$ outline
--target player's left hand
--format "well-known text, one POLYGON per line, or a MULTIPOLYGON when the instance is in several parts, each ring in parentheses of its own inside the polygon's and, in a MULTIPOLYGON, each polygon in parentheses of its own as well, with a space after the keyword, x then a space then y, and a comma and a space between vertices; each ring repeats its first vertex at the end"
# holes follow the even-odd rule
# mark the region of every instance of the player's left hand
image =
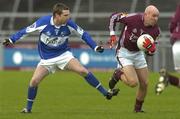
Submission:
POLYGON ((104 51, 104 47, 102 46, 97 46, 95 49, 96 52, 102 53, 104 51))
POLYGON ((146 38, 144 43, 143 41, 143 47, 149 52, 154 53, 156 51, 156 47, 154 42, 153 44, 150 40, 150 39, 147 38, 147 40, 146 38))
POLYGON ((5 46, 12 46, 14 44, 8 39, 3 39, 5 40, 1 43, 5 46))

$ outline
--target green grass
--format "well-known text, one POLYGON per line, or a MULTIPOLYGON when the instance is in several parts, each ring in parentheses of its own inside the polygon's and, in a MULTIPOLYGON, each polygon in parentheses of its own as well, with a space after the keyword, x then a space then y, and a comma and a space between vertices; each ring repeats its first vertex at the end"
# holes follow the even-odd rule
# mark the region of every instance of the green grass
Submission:
MULTIPOLYGON (((38 93, 33 109, 33 114, 21 114, 20 111, 26 104, 27 89, 29 81, 32 75, 32 72, 20 71, 0 71, 0 119, 178 119, 180 116, 180 90, 172 86, 168 86, 164 92, 159 96, 154 95, 154 86, 156 82, 158 77, 158 73, 151 73, 149 80, 149 90, 144 104, 144 108, 147 113, 143 114, 139 114, 133 113, 134 102, 135 100, 136 88, 133 89, 128 87, 121 83, 117 84, 121 91, 119 95, 115 97, 110 101, 106 100, 98 91, 88 85, 81 77, 76 74, 69 72, 58 72, 45 78, 39 86, 38 93)), ((110 77, 112 72, 95 72, 94 74, 96 75, 105 87, 108 87, 108 77, 110 77)))

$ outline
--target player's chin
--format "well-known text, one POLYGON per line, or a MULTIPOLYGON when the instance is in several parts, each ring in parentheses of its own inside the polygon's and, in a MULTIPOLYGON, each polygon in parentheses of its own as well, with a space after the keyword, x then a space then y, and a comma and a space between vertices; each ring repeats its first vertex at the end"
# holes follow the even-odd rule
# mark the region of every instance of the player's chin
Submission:
POLYGON ((155 21, 151 23, 151 26, 154 26, 158 23, 155 21))

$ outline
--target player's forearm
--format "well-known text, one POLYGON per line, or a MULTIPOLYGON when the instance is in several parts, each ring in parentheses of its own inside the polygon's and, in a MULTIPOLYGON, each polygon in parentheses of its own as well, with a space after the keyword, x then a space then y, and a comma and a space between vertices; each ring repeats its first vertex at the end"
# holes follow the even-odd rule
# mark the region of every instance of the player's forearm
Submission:
POLYGON ((116 21, 118 17, 118 13, 113 13, 110 17, 109 23, 109 27, 110 35, 115 35, 115 31, 114 33, 115 30, 116 24, 117 21, 116 21))
POLYGON ((26 35, 26 33, 25 29, 23 29, 10 36, 11 41, 14 43, 18 40, 22 38, 23 38, 24 35, 26 35))
POLYGON ((82 38, 93 50, 97 45, 96 43, 87 32, 84 32, 82 36, 82 38))

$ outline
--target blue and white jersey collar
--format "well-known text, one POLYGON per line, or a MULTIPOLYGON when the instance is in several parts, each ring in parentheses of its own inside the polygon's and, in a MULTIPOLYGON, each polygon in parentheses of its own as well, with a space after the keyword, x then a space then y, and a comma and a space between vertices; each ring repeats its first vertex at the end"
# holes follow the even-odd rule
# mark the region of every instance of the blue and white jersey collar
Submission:
POLYGON ((54 26, 56 27, 54 28, 60 28, 62 26, 66 26, 66 24, 58 25, 60 26, 55 25, 53 19, 53 15, 50 20, 50 24, 54 26))

